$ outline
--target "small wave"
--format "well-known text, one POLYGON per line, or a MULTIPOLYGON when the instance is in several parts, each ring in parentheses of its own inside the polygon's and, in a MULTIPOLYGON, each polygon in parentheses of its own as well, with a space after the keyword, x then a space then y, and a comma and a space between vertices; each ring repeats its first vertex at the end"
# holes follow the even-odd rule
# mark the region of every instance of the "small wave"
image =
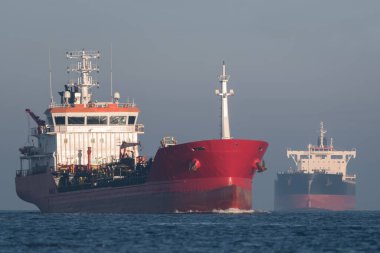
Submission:
POLYGON ((175 210, 174 214, 175 213, 181 214, 190 213, 203 213, 205 212, 195 210, 191 210, 183 211, 175 210))
POLYGON ((270 213, 269 211, 260 210, 256 210, 250 209, 251 210, 246 210, 235 208, 230 208, 226 209, 214 209, 211 211, 205 211, 191 210, 183 211, 175 210, 174 214, 175 213, 180 214, 199 213, 203 213, 208 214, 206 213, 225 214, 253 214, 253 213, 257 214, 270 213))
POLYGON ((244 210, 236 208, 231 208, 227 209, 216 209, 212 210, 212 213, 227 214, 251 214, 256 212, 256 211, 251 209, 249 210, 244 210))

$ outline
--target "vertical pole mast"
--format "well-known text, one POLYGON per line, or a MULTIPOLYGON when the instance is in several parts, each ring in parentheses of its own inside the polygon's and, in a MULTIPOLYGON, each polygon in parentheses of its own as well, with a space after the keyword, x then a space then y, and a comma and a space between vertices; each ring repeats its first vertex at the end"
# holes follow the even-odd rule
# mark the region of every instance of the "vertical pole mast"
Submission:
POLYGON ((228 106, 228 96, 234 95, 234 91, 232 89, 228 91, 227 90, 227 84, 229 80, 229 76, 227 75, 226 74, 226 67, 224 62, 223 60, 222 71, 222 75, 219 76, 219 80, 221 84, 221 91, 217 90, 216 89, 215 94, 221 97, 221 139, 231 139, 230 132, 228 106))
POLYGON ((81 66, 81 84, 80 88, 81 94, 81 103, 86 104, 88 103, 90 99, 89 88, 91 86, 89 78, 89 71, 90 67, 89 64, 89 60, 87 56, 86 57, 86 53, 83 49, 81 58, 82 60, 81 65, 77 65, 80 66, 81 66))
POLYGON ((321 122, 320 123, 320 147, 323 148, 324 148, 324 137, 325 133, 326 133, 328 132, 324 129, 324 125, 323 121, 321 122))
POLYGON ((111 101, 113 101, 113 69, 112 71, 113 65, 113 56, 112 43, 110 47, 111 52, 111 56, 110 71, 110 85, 111 97, 111 101))
POLYGON ((51 50, 49 46, 49 83, 50 99, 50 104, 52 105, 54 104, 52 90, 52 77, 51 62, 51 50))
POLYGON ((310 163, 311 153, 311 149, 312 145, 310 143, 308 146, 308 164, 307 173, 310 173, 310 163))

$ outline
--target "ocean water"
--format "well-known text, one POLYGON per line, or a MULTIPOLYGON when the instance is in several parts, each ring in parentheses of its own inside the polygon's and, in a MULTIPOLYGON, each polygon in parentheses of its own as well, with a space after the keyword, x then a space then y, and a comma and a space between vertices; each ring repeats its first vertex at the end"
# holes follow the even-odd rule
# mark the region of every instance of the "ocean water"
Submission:
POLYGON ((6 211, 0 212, 0 252, 47 252, 51 253, 66 252, 282 252, 380 252, 380 211, 326 212, 240 212, 236 210, 218 211, 206 214, 194 213, 156 214, 152 215, 142 214, 42 214, 38 212, 10 212, 6 211))

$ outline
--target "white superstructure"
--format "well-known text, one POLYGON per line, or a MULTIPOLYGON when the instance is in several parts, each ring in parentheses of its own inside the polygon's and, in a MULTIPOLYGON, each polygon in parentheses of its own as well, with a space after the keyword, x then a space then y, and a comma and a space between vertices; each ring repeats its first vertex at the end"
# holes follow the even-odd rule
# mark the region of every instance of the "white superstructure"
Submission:
POLYGON ((342 174, 344 179, 355 180, 356 176, 347 174, 347 165, 351 158, 356 158, 356 152, 355 148, 350 151, 341 151, 335 150, 331 138, 330 145, 327 145, 325 135, 327 132, 324 128, 323 121, 320 124, 320 135, 318 139, 318 145, 316 146, 309 144, 307 150, 295 150, 287 149, 287 157, 293 159, 297 167, 297 171, 307 173, 317 173, 338 174, 342 174))
POLYGON ((91 59, 96 59, 100 56, 99 52, 83 51, 67 52, 67 58, 79 60, 76 65, 68 67, 68 71, 76 72, 80 75, 77 82, 72 82, 65 86, 65 90, 61 92, 61 105, 52 104, 45 112, 47 120, 45 125, 38 123, 38 128, 32 128, 31 135, 37 138, 38 146, 33 147, 34 152, 26 152, 22 160, 22 167, 28 166, 30 170, 37 167, 48 167, 53 170, 81 165, 96 166, 119 161, 121 156, 135 159, 139 154, 139 146, 138 135, 144 133, 144 126, 137 123, 140 109, 133 103, 120 103, 120 94, 116 91, 112 102, 97 102, 92 99, 90 89, 99 84, 92 79, 91 72, 99 70, 97 66, 91 63, 91 59))
POLYGON ((223 61, 222 70, 222 76, 221 74, 219 78, 221 85, 221 91, 217 89, 216 91, 215 89, 215 94, 221 97, 221 139, 231 139, 230 132, 229 120, 228 99, 229 96, 234 95, 234 91, 232 89, 228 91, 227 90, 227 84, 229 79, 229 75, 226 74, 226 67, 224 62, 223 61))

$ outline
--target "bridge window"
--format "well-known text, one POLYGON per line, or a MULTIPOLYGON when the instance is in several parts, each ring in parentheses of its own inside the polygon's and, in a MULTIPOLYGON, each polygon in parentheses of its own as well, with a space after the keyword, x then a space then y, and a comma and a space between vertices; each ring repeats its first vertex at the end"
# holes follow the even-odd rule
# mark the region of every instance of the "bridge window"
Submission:
POLYGON ((90 125, 106 125, 107 123, 107 116, 88 116, 87 119, 87 124, 90 125))
POLYGON ((110 125, 126 125, 126 116, 111 116, 110 119, 110 125))
POLYGON ((55 122, 55 124, 58 125, 65 125, 66 123, 65 117, 63 116, 56 116, 55 118, 54 116, 55 122))
POLYGON ((136 123, 135 122, 136 116, 129 116, 128 121, 128 125, 132 125, 136 123))
POLYGON ((68 125, 84 125, 84 117, 68 117, 68 125))
POLYGON ((341 155, 331 155, 331 159, 343 159, 343 156, 341 155))
MULTIPOLYGON (((300 155, 300 159, 309 159, 309 155, 300 155)), ((312 155, 310 155, 310 159, 312 159, 312 155)))

